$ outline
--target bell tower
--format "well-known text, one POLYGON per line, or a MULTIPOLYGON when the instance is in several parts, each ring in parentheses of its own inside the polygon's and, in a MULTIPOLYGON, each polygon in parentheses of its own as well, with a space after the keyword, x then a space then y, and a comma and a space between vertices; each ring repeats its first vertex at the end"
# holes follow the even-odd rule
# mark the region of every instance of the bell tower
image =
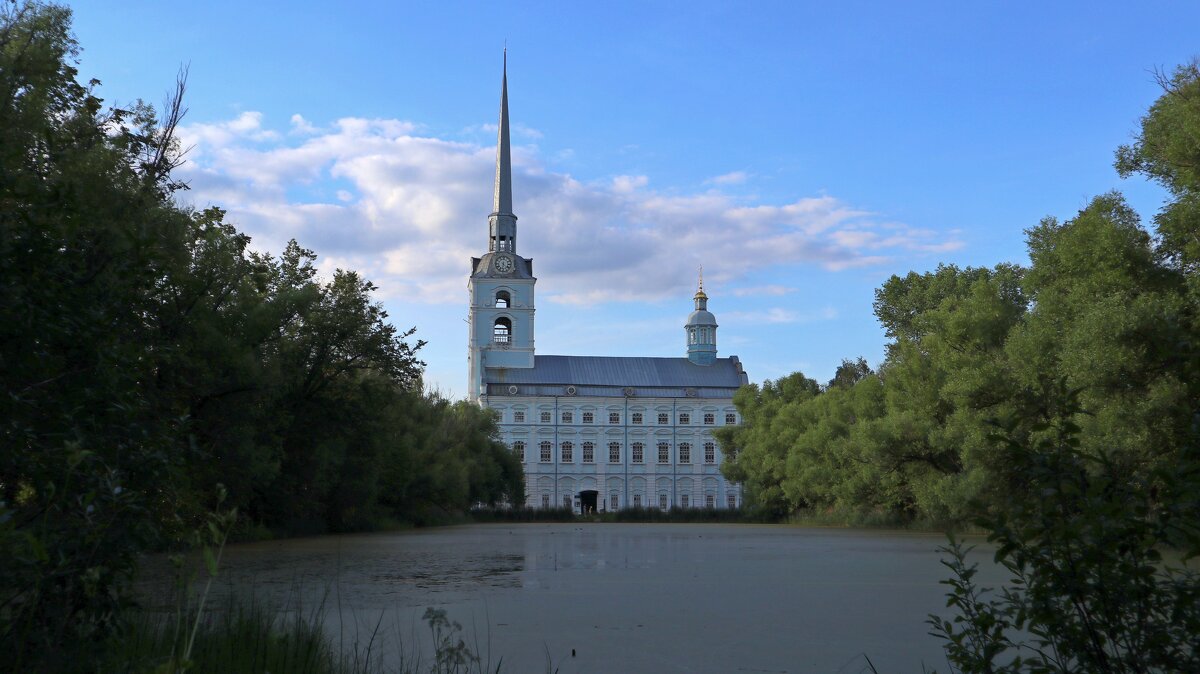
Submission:
POLYGON ((511 168, 505 51, 503 72, 492 213, 488 217, 488 253, 471 260, 471 275, 468 280, 469 306, 469 372, 468 395, 471 400, 480 401, 487 395, 485 378, 486 370, 509 368, 532 368, 534 364, 534 287, 537 279, 532 275, 532 260, 519 256, 516 245, 516 217, 512 210, 511 168))

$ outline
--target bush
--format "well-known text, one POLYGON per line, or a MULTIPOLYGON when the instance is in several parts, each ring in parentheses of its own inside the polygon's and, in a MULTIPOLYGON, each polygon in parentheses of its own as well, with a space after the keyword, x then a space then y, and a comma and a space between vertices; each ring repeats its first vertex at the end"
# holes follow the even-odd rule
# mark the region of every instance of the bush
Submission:
POLYGON ((1092 456, 1079 451, 1078 426, 1063 420, 1032 447, 1003 438, 1000 445, 1027 484, 978 520, 997 548, 994 559, 1012 575, 1011 586, 996 590, 975 584, 976 565, 966 563, 967 549, 951 538, 946 565, 954 574, 948 581, 948 605, 958 612, 951 620, 931 615, 932 634, 944 639, 948 660, 959 672, 1050 672, 1111 673, 1200 671, 1200 574, 1164 560, 1159 548, 1165 544, 1182 545, 1185 559, 1200 552, 1200 466, 1193 459, 1141 478, 1129 475, 1105 455, 1092 456))

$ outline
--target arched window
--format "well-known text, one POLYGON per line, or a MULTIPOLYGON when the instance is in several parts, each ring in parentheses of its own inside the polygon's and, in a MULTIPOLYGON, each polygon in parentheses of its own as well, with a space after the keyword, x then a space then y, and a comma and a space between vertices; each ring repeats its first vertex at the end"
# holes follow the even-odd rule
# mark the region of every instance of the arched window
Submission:
POLYGON ((582 459, 584 463, 594 463, 594 454, 595 446, 593 442, 588 441, 582 444, 582 459))
POLYGON ((632 462, 636 464, 641 464, 644 460, 644 444, 640 442, 635 442, 631 444, 632 454, 632 462))
POLYGON ((513 444, 512 449, 515 455, 519 457, 522 462, 526 460, 525 454, 525 450, 526 444, 522 441, 518 441, 513 444))
POLYGON ((679 444, 678 449, 678 459, 680 464, 687 464, 691 463, 691 457, 690 453, 692 444, 685 442, 679 444))
POLYGON ((500 317, 496 319, 493 328, 493 343, 507 344, 511 341, 512 333, 512 327, 511 320, 506 317, 500 317))
POLYGON ((563 463, 573 463, 573 443, 568 441, 561 443, 561 457, 560 461, 563 463))
POLYGON ((495 308, 509 308, 511 304, 511 297, 509 292, 504 290, 496 292, 495 303, 495 308))
POLYGON ((539 444, 540 462, 549 463, 552 461, 552 443, 549 441, 544 441, 539 444))

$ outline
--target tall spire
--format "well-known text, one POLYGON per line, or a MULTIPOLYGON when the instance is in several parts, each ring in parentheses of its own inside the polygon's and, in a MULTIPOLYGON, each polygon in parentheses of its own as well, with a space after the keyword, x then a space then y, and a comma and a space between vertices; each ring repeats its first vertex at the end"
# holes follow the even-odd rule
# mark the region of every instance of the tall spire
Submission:
POLYGON ((506 50, 505 48, 502 81, 501 103, 500 108, 495 183, 493 209, 495 214, 512 214, 511 168, 506 66, 506 50))
POLYGON ((497 146, 496 171, 494 188, 493 211, 489 217, 490 233, 489 250, 515 252, 516 217, 512 212, 512 196, 511 167, 507 89, 507 51, 505 47, 503 61, 502 86, 497 146))

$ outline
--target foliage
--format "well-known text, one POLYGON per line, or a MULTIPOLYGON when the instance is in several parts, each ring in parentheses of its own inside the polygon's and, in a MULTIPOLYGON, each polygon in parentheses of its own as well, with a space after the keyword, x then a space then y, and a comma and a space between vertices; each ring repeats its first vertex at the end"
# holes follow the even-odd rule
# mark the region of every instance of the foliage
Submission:
MULTIPOLYGON (((428 660, 420 653, 406 651, 403 643, 398 644, 402 654, 400 663, 386 664, 378 654, 384 651, 388 635, 381 634, 378 628, 348 652, 342 652, 322 625, 327 619, 323 608, 305 613, 301 611, 284 613, 259 605, 233 603, 207 613, 199 626, 192 655, 185 667, 178 668, 171 655, 176 638, 174 623, 158 615, 141 612, 131 614, 126 621, 126 629, 103 644, 94 662, 80 663, 79 671, 100 671, 134 674, 171 674, 182 671, 198 674, 256 674, 260 672, 286 672, 290 674, 448 674, 486 671, 477 655, 462 638, 462 625, 448 619, 444 610, 428 608, 423 618, 434 641, 428 660)), ((492 671, 499 672, 503 668, 499 665, 492 671)))
POLYGON ((289 533, 364 529, 384 520, 420 520, 429 509, 462 512, 475 502, 522 501, 520 463, 499 443, 492 413, 421 392, 420 341, 391 325, 369 282, 348 269, 318 277, 315 254, 292 241, 278 257, 256 251, 219 208, 195 211, 177 204, 175 195, 187 187, 171 175, 183 158, 175 133, 183 115, 183 73, 161 116, 144 103, 106 109, 94 92, 99 83, 76 82, 78 46, 69 33, 70 11, 50 4, 7 2, 0 6, 0 389, 0 556, 0 659, 19 669, 53 668, 118 628, 127 607, 125 587, 145 550, 188 548, 189 533, 206 526, 208 507, 221 484, 244 527, 289 533))
POLYGON ((1200 554, 1200 405, 1197 252, 1200 130, 1200 70, 1194 62, 1161 79, 1165 92, 1142 120, 1142 131, 1133 145, 1117 150, 1117 169, 1125 176, 1139 171, 1167 187, 1172 197, 1155 218, 1157 236, 1151 237, 1117 195, 1102 196, 1068 224, 1047 220, 1029 232, 1036 310, 1005 344, 1019 388, 1017 413, 1004 425, 998 448, 1006 491, 994 493, 979 521, 997 545, 996 561, 1013 575, 1012 585, 997 592, 977 586, 961 545, 951 544, 949 605, 958 609, 954 619, 931 617, 934 634, 945 639, 950 664, 964 672, 1165 672, 1200 671, 1200 574, 1162 555, 1164 545, 1181 552, 1183 561, 1200 554))
MULTIPOLYGON (((1171 540, 1194 554, 1200 553, 1200 524, 1194 516, 1200 503, 1200 465, 1193 463, 1173 469, 1157 469, 1152 477, 1131 479, 1121 464, 1103 452, 1098 456, 1081 448, 1080 427, 1065 417, 1031 446, 1011 439, 1011 423, 998 448, 1008 456, 1013 474, 1028 483, 1027 493, 1013 493, 977 521, 997 548, 996 561, 1013 576, 1009 584, 998 592, 975 584, 976 565, 966 563, 966 549, 952 540, 946 565, 952 572, 947 604, 957 612, 953 619, 931 616, 932 634, 946 640, 947 659, 962 672, 1151 672, 1198 671, 1200 663, 1200 574, 1162 558, 1158 545, 1171 540), (1152 493, 1154 484, 1166 485, 1177 496, 1166 506, 1152 493)), ((1076 405, 1072 395, 1063 395, 1062 409, 1071 411, 1076 405)))
POLYGON ((814 517, 843 516, 856 520, 923 521, 955 526, 970 521, 974 503, 997 504, 1014 493, 1030 495, 1027 479, 1012 470, 1011 457, 988 440, 992 419, 1013 419, 1012 439, 1032 447, 1043 441, 1049 424, 1065 420, 1077 425, 1080 451, 1091 459, 1111 462, 1133 479, 1146 480, 1157 499, 1166 495, 1161 472, 1186 461, 1200 429, 1196 410, 1200 408, 1200 246, 1200 172, 1195 171, 1200 145, 1200 69, 1195 62, 1161 78, 1165 93, 1151 108, 1134 143, 1117 151, 1117 169, 1124 175, 1140 172, 1163 184, 1173 197, 1155 218, 1155 232, 1149 232, 1118 193, 1101 195, 1066 222, 1049 217, 1027 231, 1029 267, 1002 264, 990 269, 940 265, 932 272, 893 276, 876 291, 874 310, 889 339, 885 359, 873 373, 862 359, 844 361, 833 379, 822 388, 801 373, 741 390, 733 400, 745 418, 743 427, 720 430, 727 478, 745 483, 746 493, 777 513, 804 511, 814 517), (1076 391, 1079 408, 1066 417, 1054 392, 1062 387, 1076 391))
POLYGON ((1200 143, 1196 143, 1200 135, 1200 60, 1177 68, 1172 75, 1158 73, 1158 80, 1165 93, 1152 106, 1142 120, 1141 129, 1133 144, 1118 148, 1115 166, 1123 178, 1138 172, 1168 188, 1172 198, 1156 216, 1155 221, 1161 242, 1157 253, 1193 276, 1200 266, 1200 143))
POLYGON ((1048 219, 1028 232, 1032 265, 1026 270, 1008 264, 986 269, 940 266, 935 272, 891 278, 877 293, 876 312, 893 340, 877 373, 847 360, 827 387, 799 375, 741 390, 734 401, 744 415, 744 427, 722 431, 723 447, 732 448, 725 475, 741 482, 767 506, 780 511, 837 512, 954 524, 969 521, 974 500, 993 501, 1023 486, 988 440, 991 418, 1021 419, 1014 432, 1022 440, 1038 441, 1038 426, 1060 415, 1046 394, 1061 382, 1080 391, 1081 410, 1075 414, 1082 449, 1097 457, 1101 451, 1131 474, 1143 476, 1178 461, 1192 430, 1198 390, 1192 378, 1197 363, 1194 309, 1187 276, 1156 257, 1152 239, 1117 194, 1098 197, 1070 221, 1048 219))

